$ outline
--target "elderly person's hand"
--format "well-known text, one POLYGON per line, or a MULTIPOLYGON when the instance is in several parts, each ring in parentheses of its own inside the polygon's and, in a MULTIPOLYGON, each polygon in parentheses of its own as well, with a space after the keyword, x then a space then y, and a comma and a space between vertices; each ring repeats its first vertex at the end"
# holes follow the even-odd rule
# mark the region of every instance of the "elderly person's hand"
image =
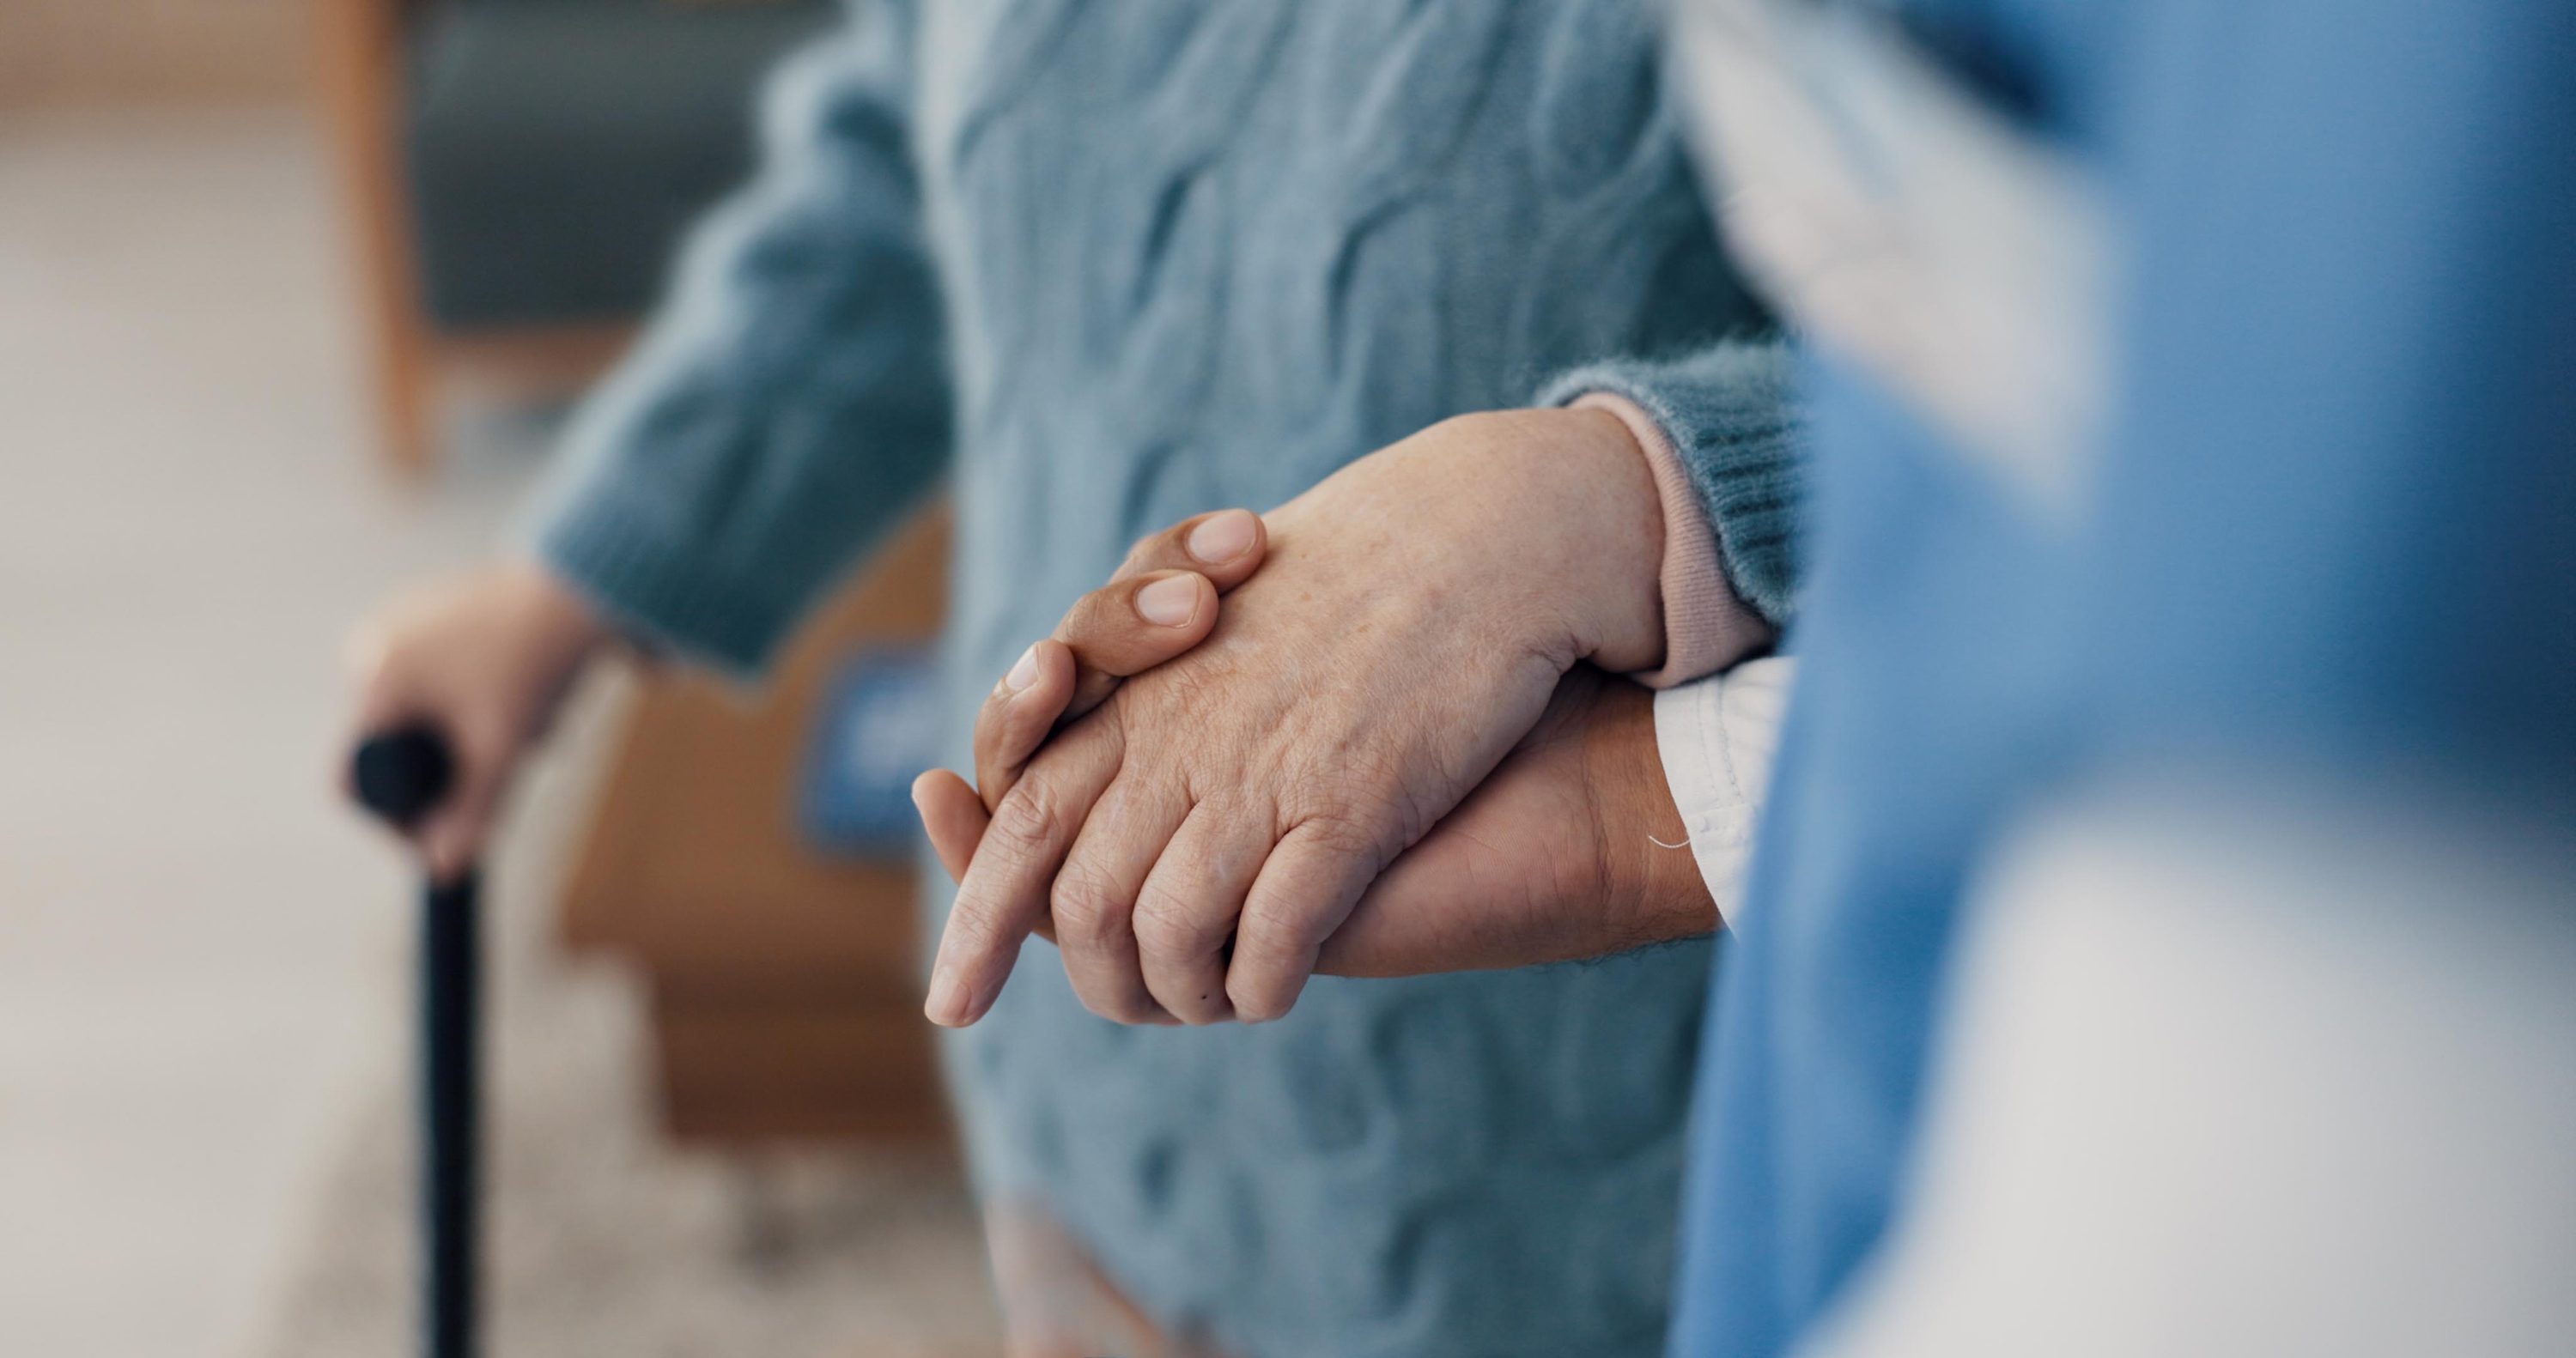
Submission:
POLYGON ((943 940, 926 1011, 943 1024, 971 1023, 991 1006, 1025 936, 1050 914, 1074 988, 1094 1012, 1127 1021, 1279 1017, 1373 879, 1472 792, 1537 727, 1566 673, 1585 660, 1610 670, 1647 669, 1661 657, 1661 511, 1646 462, 1623 424, 1607 413, 1578 409, 1507 412, 1454 419, 1354 464, 1268 517, 1268 563, 1228 601, 1223 621, 1198 648, 1129 682, 1094 711, 1062 729, 994 806, 943 940))
MULTIPOLYGON (((419 823, 401 828, 435 881, 454 880, 481 854, 501 806, 502 796, 518 767, 547 731, 570 686, 591 658, 620 644, 611 627, 577 591, 536 562, 501 563, 413 594, 381 612, 352 634, 345 652, 357 698, 349 725, 349 743, 410 723, 431 723, 446 737, 457 761, 455 786, 419 823)), ((335 771, 345 795, 354 795, 344 758, 335 771)))
MULTIPOLYGON (((1683 828, 1663 775, 1647 689, 1580 665, 1561 680, 1544 717, 1480 787, 1372 883, 1345 923, 1322 944, 1315 969, 1318 974, 1375 977, 1514 967, 1590 957, 1712 932, 1721 925, 1718 909, 1682 840, 1683 828)), ((1171 628, 1116 609, 1116 597, 1086 602, 1052 640, 1040 643, 1046 676, 1011 695, 1020 701, 988 705, 976 733, 978 777, 1009 786, 1076 686, 1109 685, 1115 680, 1082 657, 1097 653, 1139 670, 1144 656, 1177 654, 1191 643, 1171 628)), ((918 779, 913 792, 936 851, 952 877, 963 880, 989 819, 986 796, 943 769, 918 779)))

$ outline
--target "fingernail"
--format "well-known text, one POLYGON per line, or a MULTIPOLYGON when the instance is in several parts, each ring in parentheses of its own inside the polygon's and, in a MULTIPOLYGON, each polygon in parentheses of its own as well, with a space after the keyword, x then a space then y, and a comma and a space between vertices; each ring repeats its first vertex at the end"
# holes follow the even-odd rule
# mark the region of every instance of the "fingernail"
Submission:
POLYGON ((1158 625, 1175 626, 1186 624, 1195 615, 1198 599, 1195 576, 1179 575, 1154 582, 1141 589, 1135 597, 1136 610, 1147 621, 1158 625))
POLYGON ((1028 688, 1038 678, 1039 666, 1036 647, 1033 643, 1016 661, 1003 679, 1006 692, 1016 693, 1028 688))
POLYGON ((1255 519, 1249 511, 1229 510, 1210 517, 1193 530, 1187 538, 1187 549, 1194 558, 1210 564, 1222 564, 1238 558, 1252 547, 1255 534, 1255 519))

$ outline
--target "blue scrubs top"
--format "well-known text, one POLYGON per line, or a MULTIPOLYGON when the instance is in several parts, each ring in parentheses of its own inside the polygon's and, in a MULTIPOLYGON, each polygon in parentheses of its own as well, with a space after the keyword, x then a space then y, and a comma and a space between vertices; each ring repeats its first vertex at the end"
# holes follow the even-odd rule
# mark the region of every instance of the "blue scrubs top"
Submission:
POLYGON ((2198 745, 2290 758, 2359 776, 2404 760, 2525 789, 2536 813, 2576 830, 2576 6, 2561 0, 2138 0, 1964 0, 1893 7, 1959 77, 2096 174, 2124 242, 2117 393, 2089 504, 2075 531, 2035 524, 2008 491, 1862 375, 1817 363, 1816 568, 1795 647, 1806 657, 1741 928, 1705 1043, 1674 1352, 1687 1357, 1784 1353, 1836 1301, 1897 1210, 1963 882, 2001 825, 2063 778, 2198 745))

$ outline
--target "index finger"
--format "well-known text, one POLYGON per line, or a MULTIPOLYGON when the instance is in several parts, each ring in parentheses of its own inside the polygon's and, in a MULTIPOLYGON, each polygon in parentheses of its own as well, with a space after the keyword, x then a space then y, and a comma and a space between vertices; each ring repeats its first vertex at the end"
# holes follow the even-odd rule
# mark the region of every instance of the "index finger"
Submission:
POLYGON ((925 1007, 926 1017, 944 1026, 966 1026, 987 1012, 1009 974, 1022 943, 1046 912, 1053 880, 1091 808, 1118 773, 1123 755, 1123 733, 1114 721, 1101 719, 1067 731, 1000 801, 974 853, 944 929, 925 1007))
POLYGON ((986 697, 977 715, 973 738, 974 784, 986 811, 993 811, 1015 783, 1025 764, 1064 717, 1075 685, 1079 663, 1067 644, 1050 638, 1034 643, 986 697))

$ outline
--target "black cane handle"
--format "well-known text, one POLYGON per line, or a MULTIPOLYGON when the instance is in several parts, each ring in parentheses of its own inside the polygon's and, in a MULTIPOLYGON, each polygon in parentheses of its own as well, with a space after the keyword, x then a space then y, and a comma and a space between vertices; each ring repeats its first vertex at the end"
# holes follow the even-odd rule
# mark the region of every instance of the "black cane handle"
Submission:
POLYGON ((396 828, 409 827, 443 800, 454 784, 457 766, 444 735, 428 725, 410 725, 374 735, 363 741, 352 756, 351 779, 358 801, 372 813, 396 828))

